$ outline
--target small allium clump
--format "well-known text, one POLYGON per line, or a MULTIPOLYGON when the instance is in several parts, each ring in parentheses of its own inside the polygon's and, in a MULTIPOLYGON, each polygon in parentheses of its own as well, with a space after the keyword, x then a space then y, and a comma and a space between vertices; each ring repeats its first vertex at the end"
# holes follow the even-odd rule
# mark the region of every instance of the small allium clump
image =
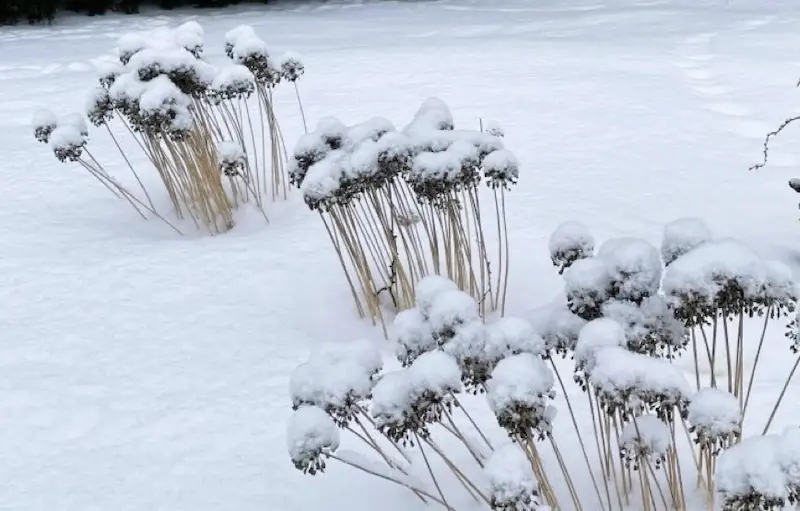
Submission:
POLYGON ((34 114, 32 125, 36 140, 42 143, 49 143, 51 135, 58 125, 57 119, 55 115, 51 110, 41 109, 34 114))
POLYGON ((725 391, 715 388, 704 388, 695 394, 691 399, 688 409, 687 419, 690 425, 690 433, 692 433, 697 444, 708 449, 715 455, 732 442, 738 440, 741 435, 741 426, 742 418, 739 404, 735 396, 725 391))
POLYGON ((246 157, 243 149, 238 143, 231 141, 226 141, 218 143, 217 150, 217 159, 221 173, 227 177, 235 177, 240 175, 244 170, 246 163, 246 157))
POLYGON ((505 429, 513 439, 529 439, 534 432, 541 440, 552 433, 552 422, 555 417, 555 408, 548 404, 555 396, 553 374, 542 359, 528 353, 521 353, 504 359, 498 363, 486 385, 489 404, 496 416, 501 427, 505 429))
POLYGON ((565 270, 572 266, 576 261, 588 258, 594 256, 595 241, 587 227, 579 222, 570 221, 560 224, 551 236, 548 245, 552 262, 555 267, 559 269, 559 274, 563 274, 565 270))
POLYGON ((324 472, 326 467, 325 455, 332 453, 339 447, 339 431, 331 418, 320 408, 313 406, 304 406, 297 409, 289 422, 287 430, 287 445, 291 459, 297 469, 306 474, 314 475, 319 472, 324 472))
POLYGON ((627 466, 631 467, 635 470, 639 470, 642 462, 650 462, 656 470, 664 463, 671 446, 671 437, 669 427, 658 418, 652 415, 641 415, 633 418, 629 423, 625 424, 619 437, 620 455, 627 466))
POLYGON ((512 443, 497 449, 487 461, 483 471, 488 480, 490 492, 491 509, 497 511, 516 511, 532 509, 539 505, 538 483, 534 476, 528 459, 518 444, 512 443))
POLYGON ((695 218, 682 218, 673 221, 666 225, 664 229, 661 246, 661 256, 665 265, 669 265, 679 257, 706 242, 712 240, 712 234, 704 222, 695 218))

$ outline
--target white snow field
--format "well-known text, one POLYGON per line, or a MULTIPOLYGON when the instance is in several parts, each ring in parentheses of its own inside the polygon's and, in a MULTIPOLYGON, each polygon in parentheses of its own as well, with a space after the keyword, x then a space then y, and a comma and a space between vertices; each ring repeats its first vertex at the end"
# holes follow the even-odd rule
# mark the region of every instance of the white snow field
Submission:
MULTIPOLYGON (((800 3, 793 0, 451 0, 434 2, 393 2, 198 12, 147 13, 136 17, 68 18, 51 27, 0 27, 0 467, 0 509, 79 511, 316 511, 327 509, 406 511, 426 508, 410 492, 339 465, 312 479, 292 468, 284 433, 291 413, 287 382, 293 368, 323 341, 341 343, 364 337, 383 343, 380 329, 358 318, 338 263, 317 215, 309 212, 298 195, 270 208, 271 224, 245 217, 228 235, 179 237, 158 221, 143 221, 78 167, 58 163, 48 149, 34 141, 29 122, 36 108, 52 108, 60 115, 82 110, 100 55, 110 51, 121 33, 196 19, 203 25, 211 57, 222 57, 222 34, 241 23, 251 24, 276 52, 292 50, 304 56, 307 71, 300 84, 310 122, 332 114, 349 124, 379 115, 404 125, 429 95, 446 101, 460 126, 476 128, 481 116, 505 127, 507 145, 523 163, 521 181, 508 199, 512 271, 507 313, 524 317, 559 294, 564 284, 548 259, 548 237, 563 220, 586 223, 599 243, 612 236, 638 236, 658 244, 665 223, 683 216, 701 217, 718 236, 736 236, 766 255, 800 269, 798 196, 786 183, 798 174, 800 133, 791 127, 773 144, 769 166, 755 173, 746 169, 761 160, 762 138, 785 118, 799 113, 800 3)), ((773 403, 792 361, 781 321, 772 326, 752 402, 773 403)), ((279 114, 290 146, 303 131, 292 92, 286 87, 278 95, 279 114)), ((796 382, 775 421, 776 433, 799 419, 796 382)), ((468 511, 472 501, 464 495, 454 506, 468 511)), ((392 347, 380 344, 391 359, 392 347)))

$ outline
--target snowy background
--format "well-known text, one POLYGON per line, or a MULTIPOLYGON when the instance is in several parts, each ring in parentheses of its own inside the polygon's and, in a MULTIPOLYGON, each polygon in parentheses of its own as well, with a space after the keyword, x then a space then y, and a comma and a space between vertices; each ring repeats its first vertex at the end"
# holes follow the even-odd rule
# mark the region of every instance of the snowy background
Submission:
MULTIPOLYGON (((182 11, 133 17, 68 18, 53 27, 0 28, 0 473, 0 510, 181 510, 204 511, 359 509, 409 510, 420 504, 400 490, 341 467, 311 480, 292 469, 285 450, 285 424, 290 412, 287 384, 290 371, 321 341, 343 342, 360 337, 381 338, 380 331, 358 318, 318 215, 309 213, 298 196, 271 209, 272 225, 246 219, 227 236, 179 238, 157 221, 144 222, 77 167, 61 165, 33 139, 29 126, 33 110, 46 106, 61 114, 82 110, 100 54, 110 51, 120 33, 197 19, 205 27, 210 56, 222 57, 222 34, 241 23, 252 24, 277 53, 292 49, 304 56, 308 72, 300 84, 310 122, 331 114, 350 124, 379 114, 404 125, 426 97, 436 95, 448 102, 460 127, 476 128, 481 116, 505 126, 507 144, 524 164, 521 183, 509 198, 512 278, 508 312, 522 316, 558 295, 562 282, 548 261, 547 237, 561 221, 573 219, 589 225, 598 239, 635 234, 658 244, 663 224, 679 216, 700 216, 718 235, 739 237, 764 254, 800 266, 797 196, 786 184, 800 161, 797 130, 789 130, 775 143, 769 167, 755 174, 746 169, 760 160, 764 134, 800 108, 796 83, 800 75, 800 5, 790 0, 641 1, 623 0, 456 0, 303 7, 281 10, 182 11)), ((772 331, 777 349, 759 376, 754 399, 774 400, 788 351, 779 324, 772 331)), ((290 146, 302 130, 290 88, 278 97, 279 114, 290 146)), ((792 422, 790 402, 775 420, 779 427, 792 422)))

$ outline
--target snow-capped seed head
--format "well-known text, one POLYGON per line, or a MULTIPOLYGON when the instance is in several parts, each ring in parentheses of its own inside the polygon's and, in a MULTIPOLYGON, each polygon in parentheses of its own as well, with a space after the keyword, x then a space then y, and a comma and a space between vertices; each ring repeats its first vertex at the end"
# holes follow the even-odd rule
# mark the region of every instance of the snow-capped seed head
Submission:
POLYGON ((483 471, 488 481, 491 501, 491 509, 497 511, 517 511, 521 509, 532 509, 539 505, 538 484, 534 476, 528 459, 518 444, 512 443, 497 449, 486 462, 483 471))
POLYGON ((32 124, 36 140, 42 143, 49 143, 51 135, 58 125, 57 117, 52 111, 45 109, 39 109, 34 114, 32 124))
POLYGON ((524 319, 512 317, 503 317, 487 325, 486 354, 488 359, 498 361, 509 356, 523 353, 527 353, 540 357, 545 354, 545 342, 534 330, 531 324, 524 319))
POLYGON ((461 391, 461 374, 458 364, 454 357, 442 351, 432 351, 423 354, 414 361, 409 368, 409 372, 416 396, 429 400, 443 400, 450 395, 461 391))
POLYGON ((382 135, 377 143, 376 149, 378 153, 378 164, 380 173, 387 181, 397 176, 406 174, 410 170, 415 152, 413 141, 405 135, 395 131, 390 131, 382 135))
POLYGON ((238 64, 234 64, 222 68, 218 71, 213 80, 210 87, 210 96, 213 101, 218 102, 224 100, 247 99, 255 90, 255 78, 252 73, 247 67, 238 64))
POLYGON ((639 304, 627 301, 612 300, 603 305, 603 316, 618 322, 624 328, 626 340, 626 347, 633 352, 658 357, 673 359, 685 348, 689 341, 688 330, 682 321, 675 317, 674 313, 665 298, 659 295, 655 295, 646 298, 639 304))
POLYGON ((363 338, 345 342, 325 343, 320 345, 315 351, 312 361, 317 362, 321 364, 342 363, 352 364, 358 371, 373 379, 383 368, 383 357, 378 347, 374 341, 363 338))
POLYGON ((190 103, 189 97, 185 94, 165 75, 161 75, 145 83, 144 90, 139 98, 139 113, 144 128, 159 133, 165 133, 178 139, 187 134, 194 126, 193 118, 189 109, 190 103))
POLYGON ((454 124, 453 118, 447 105, 440 98, 431 97, 424 101, 415 115, 411 123, 403 130, 405 134, 413 135, 433 130, 454 130, 454 124))
POLYGON ((326 465, 325 456, 336 451, 339 446, 339 432, 330 417, 320 408, 313 406, 303 406, 296 410, 288 423, 287 432, 287 445, 290 457, 295 467, 303 473, 313 475, 324 472, 326 465))
POLYGON ((589 230, 584 224, 573 221, 568 221, 559 225, 550 237, 548 246, 552 261, 554 266, 559 270, 559 274, 563 274, 565 270, 569 268, 576 261, 592 257, 594 255, 595 243, 594 238, 589 230))
POLYGON ((475 300, 468 293, 458 290, 451 290, 441 292, 435 296, 428 311, 428 319, 434 334, 437 338, 439 343, 442 344, 453 337, 458 326, 480 318, 475 300))
POLYGON ((667 224, 664 229, 661 246, 661 255, 665 265, 669 265, 679 257, 700 245, 712 239, 712 233, 701 219, 694 218, 680 218, 667 224))
POLYGON ((721 498, 723 511, 782 509, 786 505, 788 497, 787 479, 779 464, 777 454, 781 450, 773 435, 749 437, 722 452, 717 459, 715 475, 715 484, 717 492, 721 498))
POLYGON ((232 59, 234 58, 233 50, 236 43, 240 38, 256 37, 256 33, 252 27, 248 25, 241 25, 227 32, 224 37, 224 42, 225 52, 228 57, 232 59))
POLYGON ((200 58, 203 52, 204 40, 204 29, 195 21, 188 21, 174 29, 172 36, 174 44, 180 46, 197 58, 200 58))
POLYGON ((243 149, 237 142, 229 141, 222 141, 217 144, 217 161, 221 172, 227 177, 235 177, 241 175, 246 165, 246 157, 243 149))
POLYGON ((381 376, 372 390, 371 413, 375 420, 377 428, 388 433, 393 438, 397 440, 405 439, 409 429, 413 430, 416 425, 412 418, 411 401, 412 403, 413 384, 409 370, 409 368, 387 373, 381 376))
POLYGON ((255 35, 240 34, 233 45, 231 51, 234 61, 245 66, 252 72, 255 77, 257 82, 267 87, 273 87, 279 83, 281 78, 281 71, 278 65, 273 61, 268 52, 266 43, 255 35))
POLYGON ((343 141, 348 131, 348 127, 338 119, 334 117, 323 117, 318 122, 315 131, 325 144, 331 149, 340 149, 343 143, 343 141))
POLYGON ((457 291, 458 287, 453 281, 445 277, 438 275, 429 275, 418 281, 414 289, 415 304, 424 317, 428 317, 430 312, 431 307, 435 298, 440 294, 447 291, 457 291))
MULTIPOLYGON (((611 319, 605 318, 600 318, 588 322, 580 331, 574 351, 574 356, 576 367, 576 379, 583 373, 584 376, 590 374, 596 363, 596 357, 598 352, 607 347, 620 347, 626 345, 625 332, 621 324, 611 319)), ((586 385, 583 379, 577 381, 586 385)))
POLYGON ((358 411, 358 407, 369 397, 373 386, 374 373, 354 359, 326 360, 316 358, 297 367, 290 378, 290 392, 294 408, 310 405, 319 407, 329 414, 338 425, 346 426, 358 411))
POLYGON ((779 435, 777 440, 779 448, 776 454, 777 461, 786 478, 789 500, 790 503, 797 503, 800 496, 800 428, 795 426, 787 429, 783 434, 779 435))
POLYGON ((483 160, 483 167, 484 175, 487 180, 487 184, 490 188, 495 189, 500 188, 509 189, 518 182, 520 165, 515 155, 511 151, 504 149, 491 152, 483 160))
POLYGON ((674 421, 676 410, 682 418, 685 415, 691 393, 691 389, 682 371, 672 363, 645 355, 636 354, 620 347, 609 347, 599 350, 595 355, 594 365, 588 377, 595 390, 601 406, 606 413, 612 415, 619 413, 626 417, 634 416, 644 410, 651 411, 664 422, 674 421))
POLYGON ((664 461, 671 446, 671 437, 670 430, 667 425, 654 415, 643 415, 634 418, 623 427, 619 440, 620 453, 624 463, 635 470, 639 470, 642 461, 652 463, 655 469, 660 468, 664 461))
POLYGON ((88 128, 86 121, 82 115, 77 113, 72 113, 64 117, 61 121, 61 125, 68 125, 73 127, 77 129, 83 137, 87 137, 89 133, 88 128))
POLYGON ((580 332, 588 322, 574 314, 562 302, 541 307, 533 312, 531 319, 531 323, 534 329, 544 340, 546 350, 551 354, 555 353, 564 357, 570 352, 574 350, 578 340, 580 332))
POLYGON ((553 390, 554 376, 542 359, 528 353, 524 353, 506 358, 499 362, 492 372, 491 377, 486 384, 488 401, 500 424, 511 436, 526 438, 534 431, 541 437, 549 435, 552 429, 552 421, 555 415, 555 409, 547 404, 555 395, 553 390))
POLYGON ((385 133, 395 132, 395 127, 388 119, 381 117, 375 117, 347 128, 343 138, 342 143, 350 149, 357 149, 359 145, 365 142, 377 142, 385 133))
POLYGON ((117 41, 119 62, 126 66, 132 57, 141 50, 147 47, 146 33, 128 33, 121 36, 117 41))
POLYGON ((63 125, 54 129, 50 135, 49 142, 50 146, 58 160, 62 162, 70 161, 74 162, 79 160, 86 144, 86 139, 81 133, 80 129, 70 125, 63 125))
POLYGON ((619 238, 609 240, 603 243, 598 251, 598 257, 606 262, 611 278, 611 297, 616 299, 633 301, 638 303, 644 298, 654 295, 658 292, 660 286, 662 273, 662 263, 658 250, 651 244, 644 240, 636 238, 619 238))
POLYGON ((791 269, 783 263, 776 261, 764 261, 765 277, 761 291, 754 301, 768 312, 771 318, 786 316, 795 311, 797 298, 797 289, 793 277, 791 269))
POLYGON ((286 53, 281 60, 280 66, 283 79, 290 82, 295 82, 303 75, 305 70, 304 65, 301 59, 298 55, 291 53, 286 53))
POLYGON ((101 87, 98 87, 92 91, 87 99, 86 112, 88 118, 92 125, 96 126, 100 126, 112 119, 114 115, 114 105, 107 90, 101 87))
POLYGON ((604 260, 597 258, 588 258, 575 261, 564 273, 565 293, 569 310, 585 320, 590 321, 602 317, 602 304, 608 300, 612 282, 610 271, 604 260))
POLYGON ((738 401, 735 396, 723 390, 709 387, 701 390, 694 395, 689 403, 687 420, 691 425, 690 431, 694 434, 695 442, 702 447, 707 447, 715 455, 740 437, 742 418, 738 401))
POLYGON ((503 138, 505 134, 504 128, 496 121, 487 120, 483 122, 484 132, 492 136, 496 137, 503 138))
POLYGON ((791 343, 790 349, 794 355, 800 353, 800 310, 798 310, 793 319, 787 326, 787 330, 785 334, 791 343))
POLYGON ((416 307, 399 312, 389 330, 389 340, 395 344, 395 351, 398 359, 404 366, 408 366, 418 357, 424 353, 436 349, 439 345, 428 322, 416 307))
POLYGON ((102 88, 108 90, 114 83, 119 76, 125 72, 125 66, 115 60, 111 62, 104 62, 98 65, 98 82, 102 88))
POLYGON ((487 331, 486 325, 481 320, 474 320, 457 327, 454 336, 444 345, 443 350, 455 358, 459 365, 462 375, 462 381, 469 392, 475 394, 484 392, 484 386, 496 362, 487 358, 485 349, 486 345, 487 331))
POLYGON ((719 309, 727 313, 736 314, 742 309, 748 312, 754 309, 765 286, 766 270, 763 260, 749 248, 733 240, 714 240, 706 242, 678 258, 667 268, 662 285, 664 293, 675 302, 678 316, 690 326, 698 323, 711 316, 719 309))

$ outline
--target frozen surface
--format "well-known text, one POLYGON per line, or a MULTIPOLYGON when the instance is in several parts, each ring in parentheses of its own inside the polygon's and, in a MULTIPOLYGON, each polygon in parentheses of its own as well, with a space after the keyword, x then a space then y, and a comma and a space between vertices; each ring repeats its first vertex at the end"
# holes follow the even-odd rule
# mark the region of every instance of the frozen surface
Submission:
MULTIPOLYGON (((498 122, 521 166, 519 186, 506 196, 511 248, 508 315, 525 316, 529 309, 550 302, 563 285, 549 259, 548 236, 565 219, 584 223, 598 240, 633 235, 658 246, 665 223, 681 217, 700 217, 718 237, 736 236, 796 271, 799 260, 796 194, 786 185, 800 161, 797 129, 789 129, 774 144, 769 167, 755 173, 745 170, 759 160, 763 135, 789 115, 798 113, 797 93, 800 7, 795 0, 540 0, 453 0, 434 2, 392 2, 195 12, 67 19, 55 26, 0 28, 0 180, 0 330, 4 342, 0 355, 0 508, 18 510, 319 511, 338 499, 388 511, 424 509, 410 493, 339 466, 312 480, 294 470, 286 452, 285 427, 292 414, 288 386, 291 371, 324 341, 343 342, 362 337, 381 339, 381 331, 358 319, 337 260, 317 215, 308 212, 299 195, 270 208, 271 225, 244 216, 235 230, 224 237, 177 236, 158 222, 144 222, 81 169, 56 162, 49 148, 34 141, 30 125, 35 110, 52 107, 59 119, 82 109, 97 72, 109 63, 98 55, 112 49, 121 32, 200 21, 209 58, 224 60, 224 34, 242 24, 252 24, 276 57, 289 49, 302 54, 306 72, 299 82, 310 127, 330 115, 349 125, 379 113, 400 127, 407 124, 424 98, 435 96, 446 102, 459 126, 478 130, 480 116, 498 122)), ((750 406, 774 399, 791 362, 778 324, 769 332, 750 406)), ((276 92, 277 109, 290 149, 303 131, 293 92, 287 85, 276 92)), ((115 174, 125 174, 109 140, 94 128, 89 150, 115 174)), ((798 421, 788 404, 775 416, 775 431, 798 421)), ((565 451, 578 452, 565 434, 560 440, 565 451)), ((763 421, 753 408, 745 421, 763 421)), ((169 199, 161 193, 153 200, 166 207, 169 199)), ((157 176, 141 176, 157 189, 157 176)))

